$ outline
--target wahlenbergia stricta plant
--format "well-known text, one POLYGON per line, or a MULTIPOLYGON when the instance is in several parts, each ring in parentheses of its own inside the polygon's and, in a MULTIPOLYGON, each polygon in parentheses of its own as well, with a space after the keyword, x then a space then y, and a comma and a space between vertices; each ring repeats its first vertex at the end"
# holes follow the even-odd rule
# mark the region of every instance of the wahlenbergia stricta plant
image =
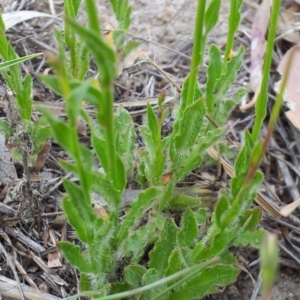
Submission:
MULTIPOLYGON (((125 109, 119 109, 114 115, 113 106, 113 84, 117 71, 117 55, 103 38, 94 0, 84 1, 89 22, 86 28, 75 22, 80 1, 65 0, 67 14, 65 29, 71 41, 56 31, 59 49, 59 56, 48 55, 48 60, 56 72, 55 77, 42 77, 47 84, 62 95, 65 101, 67 116, 67 121, 59 120, 47 111, 43 111, 48 120, 56 140, 70 155, 72 162, 60 162, 63 168, 76 174, 79 184, 65 180, 64 184, 67 194, 63 202, 63 208, 70 224, 76 231, 84 247, 67 242, 60 242, 59 246, 67 260, 81 272, 80 286, 83 294, 99 299, 117 299, 135 296, 139 299, 186 299, 201 298, 235 281, 240 271, 235 267, 236 260, 229 248, 235 245, 249 245, 259 247, 263 232, 256 229, 261 213, 260 208, 248 209, 264 176, 250 164, 255 141, 246 130, 244 143, 235 162, 235 172, 228 191, 222 191, 212 213, 198 197, 178 192, 176 185, 193 170, 201 165, 207 149, 221 141, 225 131, 224 126, 233 108, 245 93, 247 89, 238 89, 230 100, 226 95, 242 65, 243 46, 230 58, 228 54, 233 46, 233 39, 239 24, 241 1, 231 1, 228 40, 225 54, 214 44, 208 48, 209 61, 205 88, 201 89, 197 81, 197 72, 202 62, 208 34, 217 23, 221 1, 213 0, 208 3, 199 0, 196 15, 194 43, 191 70, 183 85, 178 109, 172 132, 166 138, 161 135, 163 122, 167 112, 163 105, 164 99, 163 93, 158 99, 158 114, 148 103, 147 108, 147 124, 139 128, 145 145, 139 153, 138 165, 134 161, 135 141, 136 135, 132 119, 125 109), (70 61, 64 53, 64 47, 76 47, 80 48, 86 55, 92 54, 99 71, 99 81, 96 85, 93 79, 85 79, 77 74, 83 74, 75 51, 70 49, 70 61), (138 170, 136 178, 143 187, 124 215, 122 197, 128 182, 135 174, 134 170, 138 170), (76 123, 79 115, 90 127, 92 145, 91 149, 81 144, 78 137, 76 123), (106 215, 98 216, 92 208, 91 192, 98 192, 108 204, 106 215), (95 107, 98 112, 94 121, 80 105, 83 99, 95 107), (174 219, 170 211, 181 212, 180 221, 174 219), (103 171, 99 171, 94 165, 95 158, 100 164, 103 171), (251 183, 244 185, 251 173, 251 183)), ((126 32, 130 24, 131 9, 126 1, 110 1, 120 26, 114 35, 116 45, 121 48, 126 42, 126 32)), ((86 60, 82 60, 83 67, 86 72, 86 60)))

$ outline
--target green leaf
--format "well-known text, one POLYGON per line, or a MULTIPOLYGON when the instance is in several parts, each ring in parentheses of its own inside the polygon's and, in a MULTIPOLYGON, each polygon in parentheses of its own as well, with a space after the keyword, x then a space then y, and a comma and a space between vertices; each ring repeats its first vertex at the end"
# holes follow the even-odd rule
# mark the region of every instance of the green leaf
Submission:
POLYGON ((58 242, 58 245, 64 256, 72 266, 77 268, 80 272, 85 273, 94 273, 95 269, 93 265, 85 260, 84 259, 81 253, 80 247, 73 244, 69 242, 63 241, 62 242, 58 242))
MULTIPOLYGON (((143 276, 142 280, 144 285, 147 285, 155 282, 162 278, 161 275, 161 273, 155 269, 151 268, 153 269, 148 269, 146 273, 143 276)), ((158 294, 164 291, 166 287, 165 283, 161 285, 154 288, 150 289, 142 294, 142 299, 149 300, 151 299, 158 294)), ((168 294, 166 293, 165 295, 160 297, 159 299, 161 300, 168 299, 168 294)))
POLYGON ((123 47, 122 52, 123 56, 125 56, 126 57, 129 53, 140 45, 141 44, 136 41, 130 41, 123 47))
POLYGON ((214 256, 222 254, 224 251, 228 249, 236 237, 238 233, 240 228, 236 225, 227 227, 221 231, 217 228, 216 229, 212 224, 209 230, 209 238, 202 239, 195 247, 193 252, 193 256, 196 262, 205 260, 214 256))
MULTIPOLYGON (((44 53, 35 53, 37 54, 33 54, 18 58, 10 59, 6 61, 0 63, 0 70, 1 70, 17 65, 21 63, 29 60, 38 56, 40 56, 44 53)), ((5 56, 1 54, 3 57, 5 56)), ((27 77, 29 76, 28 74, 27 77)))
POLYGON ((180 157, 181 163, 177 162, 177 163, 172 162, 171 169, 175 169, 173 176, 173 180, 174 182, 178 181, 188 174, 194 169, 200 166, 202 159, 201 153, 214 144, 224 133, 224 129, 220 128, 217 128, 207 132, 205 136, 198 138, 197 143, 190 150, 185 159, 181 158, 180 157))
POLYGON ((115 44, 117 49, 121 49, 126 40, 126 32, 124 30, 120 30, 116 29, 113 32, 113 38, 114 44, 115 44))
POLYGON ((243 0, 236 0, 234 3, 237 5, 233 8, 234 16, 232 16, 233 21, 234 19, 233 26, 233 30, 235 33, 238 29, 241 17, 241 15, 240 10, 243 3, 243 0))
POLYGON ((226 251, 220 255, 220 263, 223 264, 232 265, 236 265, 238 262, 236 257, 228 250, 226 251))
POLYGON ((155 200, 157 200, 162 196, 164 192, 164 188, 162 187, 151 187, 144 191, 139 194, 137 200, 133 202, 132 206, 130 210, 126 215, 124 220, 118 232, 117 237, 118 243, 119 245, 127 238, 129 231, 139 219, 140 218, 142 217, 144 213, 149 207, 153 205, 155 200))
MULTIPOLYGON (((85 100, 91 102, 96 100, 93 99, 98 98, 98 102, 101 96, 101 92, 94 88, 93 88, 91 80, 88 80, 81 83, 77 86, 73 88, 69 96, 66 100, 66 109, 69 117, 70 116, 74 116, 74 118, 77 118, 80 113, 81 106, 81 102, 82 102, 84 98, 85 100)), ((74 128, 75 131, 78 128, 74 128)))
POLYGON ((44 145, 47 140, 52 136, 51 130, 49 126, 45 124, 46 122, 45 118, 41 117, 38 121, 33 124, 31 121, 25 122, 24 126, 29 134, 33 143, 34 147, 33 155, 34 154, 38 154, 41 149, 44 145))
POLYGON ((65 16, 73 18, 75 18, 75 13, 73 4, 73 0, 65 0, 64 3, 64 12, 65 16))
POLYGON ((79 286, 80 284, 80 290, 83 291, 88 291, 92 289, 89 279, 87 275, 88 274, 82 273, 80 275, 80 281, 79 286))
POLYGON ((87 48, 84 44, 82 44, 79 49, 78 52, 79 52, 78 63, 78 72, 76 78, 79 80, 84 80, 84 79, 86 76, 89 69, 90 63, 89 56, 89 52, 87 48))
POLYGON ((185 154, 186 151, 195 144, 196 139, 198 135, 203 121, 205 116, 205 108, 203 100, 199 98, 199 100, 193 103, 192 105, 188 106, 175 122, 174 126, 174 130, 172 134, 173 138, 170 145, 170 157, 173 162, 179 162, 181 161, 180 157, 185 154))
POLYGON ((239 246, 241 245, 245 247, 246 246, 250 245, 255 248, 258 249, 261 247, 261 243, 265 232, 263 229, 257 229, 259 230, 251 231, 246 231, 242 233, 235 239, 234 244, 235 246, 239 246))
POLYGON ((245 130, 245 132, 244 136, 245 142, 236 159, 234 168, 235 170, 235 176, 232 178, 231 183, 231 190, 233 197, 236 197, 240 189, 249 170, 249 165, 251 153, 253 146, 253 144, 251 136, 249 132, 250 131, 245 130))
POLYGON ((119 23, 119 27, 124 30, 127 30, 130 25, 131 21, 131 8, 128 4, 128 0, 121 0, 123 1, 117 0, 110 0, 113 10, 116 16, 116 18, 119 23))
POLYGON ((218 95, 219 98, 226 93, 235 81, 236 79, 237 74, 240 70, 242 66, 243 62, 244 47, 241 46, 238 51, 232 58, 230 61, 226 62, 225 68, 223 68, 220 79, 219 80, 216 85, 216 88, 218 95))
POLYGON ((145 143, 145 148, 140 157, 144 163, 144 172, 148 181, 152 185, 156 185, 160 184, 160 178, 162 174, 164 167, 164 157, 163 150, 160 140, 159 142, 155 141, 149 128, 147 127, 141 127, 141 133, 145 143))
POLYGON ((0 55, 5 59, 7 59, 8 49, 8 42, 6 37, 5 30, 6 30, 4 22, 1 13, 0 16, 0 55))
POLYGON ((120 197, 120 192, 115 189, 111 181, 104 175, 96 171, 94 173, 93 190, 100 194, 108 204, 110 208, 111 207, 114 207, 119 206, 122 202, 121 195, 120 197))
MULTIPOLYGON (((256 190, 263 180, 263 174, 260 172, 256 172, 250 186, 247 188, 243 188, 240 193, 240 194, 237 195, 240 197, 236 197, 231 206, 231 209, 229 210, 224 222, 230 223, 237 219, 240 215, 246 208, 248 206, 252 203, 256 196, 256 190)), ((238 182, 238 178, 233 178, 235 179, 232 183, 232 190, 236 188, 236 186, 238 186, 241 184, 236 185, 236 182, 238 182)))
POLYGON ((148 127, 151 133, 152 138, 155 144, 160 142, 159 127, 157 117, 152 107, 148 102, 147 105, 147 119, 148 127))
POLYGON ((117 173, 114 181, 113 182, 114 187, 118 190, 118 191, 123 192, 126 186, 127 180, 125 171, 125 167, 123 162, 122 159, 118 153, 116 153, 116 159, 115 161, 117 173))
POLYGON ((193 197, 183 194, 179 194, 172 198, 171 199, 169 205, 172 210, 176 210, 180 211, 184 210, 188 208, 195 208, 200 206, 201 205, 201 201, 197 198, 193 197))
POLYGON ((221 195, 215 207, 214 212, 216 223, 218 227, 222 228, 222 222, 224 218, 225 213, 227 212, 230 207, 230 203, 228 199, 225 195, 221 195))
POLYGON ((101 165, 107 174, 108 171, 108 159, 106 151, 106 143, 104 139, 96 134, 96 133, 92 131, 91 139, 93 148, 94 149, 101 164, 101 165))
POLYGON ((148 237, 155 232, 156 228, 155 224, 151 223, 141 227, 128 236, 126 240, 124 241, 123 248, 124 253, 127 257, 131 255, 131 260, 138 258, 143 254, 145 246, 148 244, 148 237))
POLYGON ((128 291, 131 288, 129 284, 128 283, 120 282, 114 282, 110 284, 111 288, 110 287, 110 292, 112 295, 115 294, 128 291))
POLYGON ((180 247, 191 247, 194 242, 198 236, 198 228, 196 219, 193 212, 189 209, 188 208, 183 215, 181 223, 181 228, 177 235, 177 242, 180 247))
POLYGON ((132 118, 125 108, 119 107, 118 113, 114 120, 115 120, 115 130, 118 134, 116 139, 116 143, 117 151, 122 158, 122 160, 124 163, 126 174, 127 176, 131 176, 133 171, 134 165, 134 154, 136 134, 132 118))
POLYGON ((217 46, 213 44, 210 48, 209 51, 209 64, 207 70, 206 92, 205 101, 207 106, 208 112, 209 115, 213 115, 214 109, 215 109, 214 104, 216 100, 215 98, 216 96, 215 86, 218 80, 220 79, 221 75, 222 63, 223 65, 221 52, 220 50, 217 46))
MULTIPOLYGON (((229 61, 224 62, 223 64, 220 50, 214 45, 212 45, 209 51, 210 60, 207 72, 206 94, 206 98, 205 98, 209 115, 215 120, 219 126, 223 126, 235 106, 245 94, 247 90, 244 88, 238 89, 235 93, 232 99, 224 99, 229 89, 235 81, 237 74, 242 66, 243 56, 244 51, 243 47, 240 48, 238 53, 229 61)), ((212 128, 212 125, 208 123, 208 128, 212 128)))
MULTIPOLYGON (((60 85, 56 76, 48 75, 39 75, 39 79, 58 95, 62 95, 62 93, 60 85)), ((71 90, 73 90, 79 86, 81 84, 83 84, 79 81, 75 80, 69 80, 68 83, 70 86, 71 90)), ((89 94, 88 92, 87 95, 89 94)))
POLYGON ((256 228, 260 221, 261 220, 262 210, 260 207, 256 207, 253 209, 249 209, 243 212, 243 213, 240 217, 240 224, 244 224, 249 218, 251 215, 251 219, 250 221, 245 229, 248 230, 252 230, 256 228))
POLYGON ((166 218, 164 215, 160 214, 156 214, 155 218, 155 222, 154 220, 157 230, 158 228, 158 230, 160 233, 163 229, 165 224, 166 218))
POLYGON ((164 193, 160 200, 159 204, 158 209, 159 212, 163 211, 168 205, 173 195, 174 191, 174 184, 173 182, 169 182, 166 186, 166 188, 164 193))
MULTIPOLYGON (((181 93, 179 113, 180 114, 185 110, 187 101, 188 94, 189 78, 190 75, 188 75, 188 76, 185 80, 182 87, 182 91, 181 93)), ((198 82, 195 88, 193 100, 192 102, 194 102, 202 97, 202 93, 199 85, 198 82)), ((174 127, 174 130, 178 130, 179 129, 174 127)), ((177 125, 180 126, 180 124, 177 125)))
POLYGON ((70 224, 76 231, 79 237, 83 242, 88 243, 92 241, 95 237, 96 233, 101 235, 106 232, 107 228, 104 227, 104 221, 95 214, 92 207, 91 203, 91 199, 87 199, 83 193, 82 188, 69 181, 65 180, 63 183, 69 197, 64 199, 63 203, 63 207, 66 213, 68 220, 70 224), (104 232, 101 230, 103 228, 104 232))
POLYGON ((180 253, 178 249, 175 249, 174 251, 173 249, 169 257, 168 263, 168 267, 166 271, 165 276, 169 276, 176 273, 177 272, 181 270, 182 270, 183 266, 182 259, 181 261, 180 253))
POLYGON ((85 221, 80 214, 77 209, 73 206, 72 202, 69 197, 65 197, 63 200, 63 204, 62 206, 65 212, 68 219, 68 223, 75 229, 79 239, 84 243, 88 243, 91 239, 88 232, 88 228, 86 226, 85 221))
POLYGON ((130 265, 124 268, 124 277, 125 281, 133 287, 136 288, 140 287, 142 282, 142 278, 144 274, 145 274, 147 270, 144 266, 138 265, 130 265))
POLYGON ((173 220, 167 219, 165 222, 164 227, 159 238, 156 242, 154 246, 153 250, 150 251, 149 256, 150 259, 148 263, 149 268, 153 268, 157 270, 161 274, 165 274, 166 269, 168 265, 168 260, 170 255, 176 244, 176 240, 177 228, 173 220))
POLYGON ((78 175, 78 170, 77 166, 73 163, 71 163, 67 161, 60 160, 59 162, 62 168, 67 172, 71 172, 76 175, 78 175))
POLYGON ((194 212, 194 215, 198 224, 204 224, 206 222, 207 216, 207 209, 203 208, 199 208, 198 210, 194 212))
POLYGON ((53 113, 52 113, 48 110, 45 108, 39 108, 39 109, 43 114, 43 115, 47 120, 50 126, 55 139, 70 155, 74 155, 74 151, 72 137, 73 137, 72 132, 68 124, 67 124, 63 121, 56 118, 53 113))
POLYGON ((201 273, 190 280, 182 286, 177 289, 179 290, 169 295, 168 300, 188 300, 196 298, 201 298, 206 295, 214 293, 218 291, 218 288, 226 286, 235 281, 239 273, 238 269, 231 266, 223 265, 216 265, 204 269, 201 273))
POLYGON ((205 17, 204 21, 205 25, 205 35, 207 36, 208 34, 213 28, 216 24, 218 20, 221 1, 219 0, 215 0, 211 1, 205 13, 205 17))

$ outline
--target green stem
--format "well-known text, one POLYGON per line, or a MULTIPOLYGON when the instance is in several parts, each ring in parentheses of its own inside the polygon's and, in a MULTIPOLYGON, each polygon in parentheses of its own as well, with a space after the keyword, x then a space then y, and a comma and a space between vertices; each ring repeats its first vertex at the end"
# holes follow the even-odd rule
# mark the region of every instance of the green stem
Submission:
POLYGON ((203 38, 203 27, 205 11, 206 4, 206 0, 198 0, 195 25, 194 32, 194 41, 192 57, 191 66, 191 71, 189 77, 189 81, 187 99, 187 105, 193 104, 194 100, 194 94, 198 73, 198 67, 202 61, 204 49, 203 38))
MULTIPOLYGON (((99 114, 98 122, 103 125, 104 135, 105 133, 106 146, 107 150, 109 171, 107 175, 114 185, 116 187, 114 183, 118 182, 117 175, 118 171, 116 167, 116 158, 117 156, 115 146, 115 141, 114 118, 113 103, 114 99, 113 90, 113 81, 106 84, 102 81, 100 75, 100 85, 102 89, 104 103, 103 103, 101 108, 102 110, 101 115, 105 114, 105 117, 102 119, 99 114)), ((102 34, 99 19, 97 13, 97 8, 94 0, 85 0, 89 23, 89 27, 93 30, 100 36, 102 36, 102 34)))
POLYGON ((97 8, 94 0, 85 0, 86 10, 88 16, 89 26, 90 28, 96 32, 97 32, 98 35, 102 37, 102 33, 100 23, 100 21, 97 14, 97 8))
POLYGON ((233 48, 234 40, 235 33, 236 33, 235 29, 235 25, 236 19, 235 21, 236 14, 237 0, 231 0, 230 11, 229 18, 229 22, 228 27, 229 25, 228 32, 227 41, 226 46, 224 60, 224 62, 225 64, 228 59, 228 55, 229 57, 230 52, 233 48))
POLYGON ((78 139, 77 128, 77 117, 70 108, 73 104, 69 100, 71 92, 71 88, 69 84, 67 72, 64 64, 60 60, 53 56, 49 56, 48 59, 50 63, 54 66, 57 72, 58 79, 62 94, 64 100, 65 98, 66 109, 69 125, 71 129, 73 148, 72 154, 76 165, 78 169, 78 173, 85 199, 90 199, 89 188, 89 184, 85 175, 86 173, 84 169, 81 155, 80 150, 80 144, 78 139))
POLYGON ((117 180, 116 155, 115 142, 114 120, 113 105, 113 92, 111 88, 103 88, 102 92, 103 94, 103 98, 105 101, 105 105, 103 105, 103 109, 105 113, 105 124, 103 124, 103 120, 101 119, 98 120, 101 125, 102 122, 104 131, 105 137, 106 152, 108 155, 108 161, 109 171, 111 171, 107 174, 110 179, 114 184, 117 180))
POLYGON ((268 88, 268 85, 272 61, 272 57, 274 45, 276 34, 277 21, 280 9, 281 0, 274 0, 272 10, 269 31, 267 45, 265 60, 263 71, 263 75, 260 92, 256 103, 255 110, 256 115, 252 133, 252 137, 254 142, 258 140, 261 131, 262 125, 267 113, 268 88))

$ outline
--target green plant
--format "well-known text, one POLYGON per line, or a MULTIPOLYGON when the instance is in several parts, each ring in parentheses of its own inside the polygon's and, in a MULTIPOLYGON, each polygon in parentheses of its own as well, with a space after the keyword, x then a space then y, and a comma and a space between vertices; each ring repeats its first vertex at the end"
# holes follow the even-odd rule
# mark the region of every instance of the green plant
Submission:
MULTIPOLYGON (((62 34, 55 30, 59 48, 59 57, 49 54, 47 59, 56 71, 56 77, 42 76, 43 81, 62 95, 65 101, 67 117, 66 121, 59 120, 46 110, 42 110, 49 123, 55 138, 71 157, 73 162, 60 162, 63 168, 77 175, 80 185, 64 180, 67 195, 63 202, 63 208, 70 224, 76 231, 85 248, 66 242, 60 242, 59 246, 67 260, 81 272, 80 286, 84 294, 99 299, 117 299, 136 295, 140 299, 190 299, 202 297, 235 281, 239 272, 235 266, 236 260, 230 251, 230 246, 250 244, 259 248, 263 231, 256 228, 261 216, 260 208, 248 209, 255 197, 257 187, 263 179, 262 173, 256 171, 266 145, 257 144, 249 132, 245 130, 245 141, 235 162, 235 174, 231 181, 229 190, 221 192, 213 213, 201 205, 198 198, 176 192, 176 185, 193 170, 201 165, 206 150, 219 142, 223 138, 227 118, 246 90, 240 88, 230 100, 225 97, 242 64, 243 47, 230 59, 227 52, 224 60, 221 51, 215 44, 210 47, 206 86, 201 90, 197 81, 197 71, 203 59, 207 36, 218 20, 220 1, 214 0, 207 6, 205 1, 198 1, 191 72, 183 84, 179 107, 171 134, 165 138, 161 136, 162 125, 167 112, 163 107, 164 98, 163 93, 158 100, 159 108, 157 115, 151 106, 147 104, 147 124, 140 129, 145 146, 140 154, 138 166, 134 166, 135 132, 131 116, 121 107, 115 116, 113 110, 113 84, 117 68, 117 55, 105 41, 101 32, 94 1, 85 0, 88 17, 88 29, 75 22, 80 1, 65 0, 67 14, 64 38, 62 34), (138 171, 136 178, 143 188, 121 221, 118 216, 122 211, 122 195, 136 167, 138 171), (92 150, 80 144, 77 132, 77 116, 84 119, 91 131, 92 150), (94 211, 91 204, 91 191, 102 195, 108 205, 108 213, 101 218, 94 211), (86 58, 88 53, 92 54, 99 70, 99 85, 92 79, 82 80, 87 68, 86 58), (92 120, 81 106, 83 98, 97 109, 96 120, 92 120), (178 225, 169 212, 175 210, 183 212, 178 225), (96 157, 104 171, 100 173, 93 164, 96 157), (121 261, 125 264, 123 274, 116 274, 121 261), (86 53, 85 59, 80 62, 75 53, 86 53), (70 60, 68 60, 63 47, 67 45, 70 52, 70 60)), ((130 23, 130 9, 127 1, 111 1, 112 6, 122 29, 114 33, 115 43, 119 47, 125 44, 126 31, 130 23)), ((234 35, 238 27, 241 1, 233 1, 229 22, 228 46, 232 47, 234 35)))
MULTIPOLYGON (((19 58, 5 36, 5 25, 0 14, 0 56, 4 61, 1 65, 0 71, 9 89, 5 94, 3 98, 6 102, 6 111, 8 122, 0 119, 0 130, 3 132, 13 148, 14 158, 22 160, 24 165, 24 173, 27 173, 26 169, 28 164, 34 165, 40 152, 45 145, 47 140, 50 136, 51 132, 48 126, 43 118, 34 123, 31 119, 32 115, 32 78, 28 73, 23 77, 20 70, 19 64, 33 58, 41 55, 42 53, 34 54, 19 58)), ((24 174, 28 177, 29 174, 24 174)))

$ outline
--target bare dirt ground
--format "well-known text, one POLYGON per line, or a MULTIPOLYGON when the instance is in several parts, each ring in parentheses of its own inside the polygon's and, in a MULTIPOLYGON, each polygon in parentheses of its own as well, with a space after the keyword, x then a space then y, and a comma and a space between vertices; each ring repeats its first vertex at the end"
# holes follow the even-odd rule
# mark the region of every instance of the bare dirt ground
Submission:
MULTIPOLYGON (((196 0, 135 0, 131 3, 133 7, 132 22, 129 38, 141 41, 140 51, 148 55, 169 74, 176 83, 181 84, 188 71, 193 37, 193 26, 196 4, 196 0)), ((77 292, 78 274, 66 264, 58 268, 47 267, 51 254, 60 256, 56 250, 55 243, 64 231, 69 240, 74 238, 74 233, 69 229, 64 228, 52 217, 45 217, 42 234, 28 228, 23 228, 17 223, 10 223, 9 230, 4 230, 8 223, 1 225, 2 231, 0 240, 5 246, 8 252, 13 252, 23 264, 24 271, 35 283, 40 290, 56 297, 51 299, 60 299, 77 292), (28 236, 30 240, 35 240, 37 245, 28 245, 13 234, 14 228, 28 236), (30 249, 31 260, 27 260, 21 253, 25 249, 30 249)), ((299 135, 282 114, 275 136, 276 143, 270 149, 263 166, 265 171, 267 186, 263 191, 278 204, 288 203, 294 200, 298 193, 299 181, 290 165, 299 170, 299 155, 300 143, 299 135), (281 161, 286 162, 282 167, 281 161)), ((296 211, 291 218, 278 220, 264 215, 262 226, 269 230, 278 233, 281 247, 281 264, 273 292, 273 300, 300 299, 300 279, 299 275, 300 263, 298 243, 299 211, 296 211), (282 234, 283 228, 289 231, 290 241, 286 241, 282 234)), ((151 66, 144 64, 135 68, 126 66, 118 81, 121 87, 116 86, 116 100, 133 101, 138 97, 156 97, 162 88, 166 89, 170 96, 178 99, 177 93, 161 75, 151 66)), ((32 53, 43 50, 56 50, 51 31, 52 26, 62 27, 61 22, 38 19, 16 26, 7 33, 20 55, 32 53)), ((256 298, 254 290, 258 285, 258 277, 257 250, 239 249, 235 251, 241 259, 242 270, 237 282, 218 294, 207 297, 207 299, 261 299, 259 294, 256 298)), ((242 22, 235 41, 235 46, 244 45, 246 49, 244 67, 239 76, 237 85, 248 85, 249 75, 251 39, 250 39, 253 17, 258 7, 258 1, 244 1, 242 22)), ((0 0, 0 11, 7 12, 19 9, 43 11, 62 17, 62 1, 24 1, 0 0), (49 3, 55 4, 52 8, 49 3)), ((225 0, 222 5, 219 23, 209 37, 208 44, 214 43, 223 49, 226 42, 227 27, 226 26, 230 0, 225 0)), ((235 113, 229 121, 232 135, 239 141, 242 129, 247 126, 251 127, 254 113, 251 109, 248 113, 235 113)), ((270 88, 270 106, 274 94, 272 90, 274 81, 278 76, 275 69, 281 56, 293 43, 282 40, 277 41, 274 57, 274 65, 270 88)), ((104 28, 116 24, 107 1, 97 0, 100 15, 104 28)), ((36 80, 34 95, 35 100, 48 102, 60 99, 44 88, 36 80)), ((52 157, 47 161, 43 175, 48 174, 46 170, 59 168, 56 159, 64 155, 54 144, 51 153, 52 157)), ((0 256, 0 275, 16 280, 6 262, 4 256, 0 256)), ((42 71, 46 68, 37 60, 30 71, 42 71)), ((298 1, 284 1, 283 10, 298 1)), ((78 19, 82 23, 86 22, 82 10, 78 19)), ((44 207, 52 210, 54 205, 47 202, 44 207)), ((198 80, 204 80, 200 71, 198 80)), ((229 180, 224 174, 222 180, 229 180)), ((0 284, 0 296, 3 285, 0 284)), ((23 273, 18 269, 19 274, 23 273)))

